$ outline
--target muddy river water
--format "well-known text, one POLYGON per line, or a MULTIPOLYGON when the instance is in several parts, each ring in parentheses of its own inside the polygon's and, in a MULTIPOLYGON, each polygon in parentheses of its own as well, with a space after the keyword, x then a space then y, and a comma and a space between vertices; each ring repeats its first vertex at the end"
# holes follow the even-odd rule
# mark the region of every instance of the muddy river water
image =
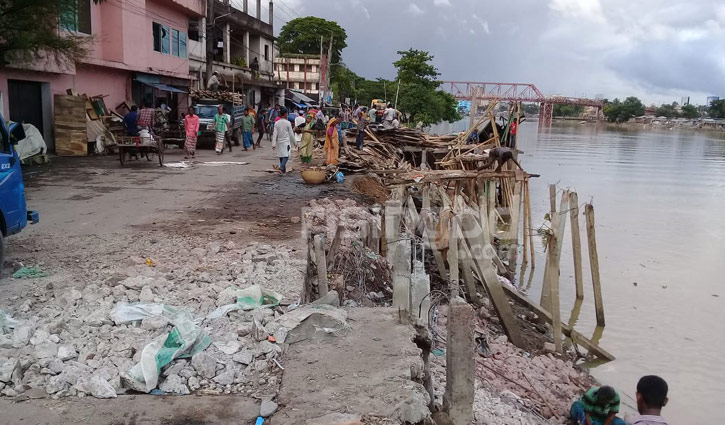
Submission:
MULTIPOLYGON (((598 247, 606 322, 600 344, 617 357, 615 361, 593 367, 592 372, 601 382, 613 385, 620 391, 624 403, 633 408, 636 383, 641 375, 656 374, 666 379, 670 387, 670 402, 663 412, 671 425, 691 425, 725 423, 725 363, 722 358, 725 348, 725 136, 717 133, 614 128, 576 123, 557 123, 546 131, 538 131, 536 122, 524 123, 520 127, 519 148, 525 152, 519 156, 526 171, 542 175, 530 183, 534 226, 538 228, 549 208, 548 183, 578 191, 580 204, 592 199, 595 207, 598 247)), ((567 224, 561 263, 561 313, 564 321, 570 318, 575 299, 570 228, 567 224)), ((583 233, 585 298, 575 327, 585 335, 595 335, 595 318, 585 237, 583 233)), ((533 299, 539 300, 545 260, 543 246, 536 242, 536 267, 528 292, 533 299)), ((445 128, 434 128, 435 132, 460 131, 468 124, 465 120, 445 128)), ((519 285, 527 286, 527 274, 519 285)), ((585 228, 583 215, 580 228, 585 228)))

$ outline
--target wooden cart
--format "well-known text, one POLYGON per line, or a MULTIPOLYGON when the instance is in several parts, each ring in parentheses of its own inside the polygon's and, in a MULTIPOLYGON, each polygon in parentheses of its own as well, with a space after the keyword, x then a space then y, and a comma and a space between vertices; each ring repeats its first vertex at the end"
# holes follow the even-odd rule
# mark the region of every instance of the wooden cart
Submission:
POLYGON ((154 160, 154 157, 158 158, 159 166, 163 166, 165 146, 161 138, 156 138, 149 142, 143 140, 143 138, 136 136, 121 136, 116 139, 120 162, 123 167, 127 161, 133 158, 138 159, 145 157, 149 162, 154 160))

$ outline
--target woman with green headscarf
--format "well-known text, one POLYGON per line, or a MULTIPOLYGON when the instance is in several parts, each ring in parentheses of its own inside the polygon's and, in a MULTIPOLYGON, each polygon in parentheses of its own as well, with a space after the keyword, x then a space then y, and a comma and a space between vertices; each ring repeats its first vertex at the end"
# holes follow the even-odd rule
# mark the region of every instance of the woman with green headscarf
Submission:
POLYGON ((298 131, 302 133, 302 137, 301 141, 300 150, 301 161, 304 163, 310 163, 312 159, 312 155, 314 144, 315 136, 314 138, 315 130, 313 130, 314 123, 313 114, 306 114, 306 119, 304 126, 298 127, 298 131))

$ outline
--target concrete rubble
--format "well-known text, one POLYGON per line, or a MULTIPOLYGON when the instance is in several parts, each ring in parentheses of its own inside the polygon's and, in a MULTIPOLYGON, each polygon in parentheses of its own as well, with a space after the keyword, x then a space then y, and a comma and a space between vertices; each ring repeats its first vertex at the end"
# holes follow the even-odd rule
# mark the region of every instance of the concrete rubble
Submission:
POLYGON ((144 258, 131 257, 126 265, 95 264, 78 283, 59 274, 34 281, 19 302, 18 298, 2 300, 0 307, 18 322, 14 330, 0 336, 0 394, 9 397, 20 395, 31 389, 41 389, 54 398, 89 395, 99 398, 110 398, 128 391, 120 378, 138 362, 145 346, 155 339, 169 333, 174 327, 165 316, 154 316, 126 324, 115 324, 109 313, 119 303, 159 303, 187 311, 213 342, 210 346, 189 359, 174 359, 160 374, 157 388, 166 393, 187 394, 202 390, 207 393, 256 395, 276 394, 280 371, 273 361, 282 351, 278 345, 266 340, 269 335, 265 329, 282 313, 280 309, 262 308, 252 311, 233 311, 222 318, 201 320, 219 306, 235 302, 234 291, 255 284, 280 293, 288 300, 294 301, 299 294, 299 286, 289 282, 303 282, 305 262, 298 259, 293 249, 285 245, 274 246, 256 243, 241 248, 228 241, 213 241, 205 247, 188 250, 179 246, 166 250, 159 250, 150 267, 144 258))

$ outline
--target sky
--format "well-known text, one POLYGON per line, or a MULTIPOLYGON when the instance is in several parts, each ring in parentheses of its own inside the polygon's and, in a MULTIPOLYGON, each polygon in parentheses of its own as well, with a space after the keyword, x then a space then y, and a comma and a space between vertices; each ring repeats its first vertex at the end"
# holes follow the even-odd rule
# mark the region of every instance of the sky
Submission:
MULTIPOLYGON (((275 32, 291 18, 312 15, 338 22, 347 32, 347 47, 343 52, 343 60, 349 68, 365 78, 395 78, 395 70, 392 64, 397 58, 397 51, 413 48, 430 52, 443 80, 510 82, 533 83, 546 95, 593 97, 600 95, 610 99, 635 95, 647 104, 671 103, 689 95, 692 104, 705 104, 707 96, 718 95, 725 98, 725 0, 515 0, 497 1, 473 0, 275 0, 275 32)), ((264 0, 263 16, 268 16, 264 0)))

